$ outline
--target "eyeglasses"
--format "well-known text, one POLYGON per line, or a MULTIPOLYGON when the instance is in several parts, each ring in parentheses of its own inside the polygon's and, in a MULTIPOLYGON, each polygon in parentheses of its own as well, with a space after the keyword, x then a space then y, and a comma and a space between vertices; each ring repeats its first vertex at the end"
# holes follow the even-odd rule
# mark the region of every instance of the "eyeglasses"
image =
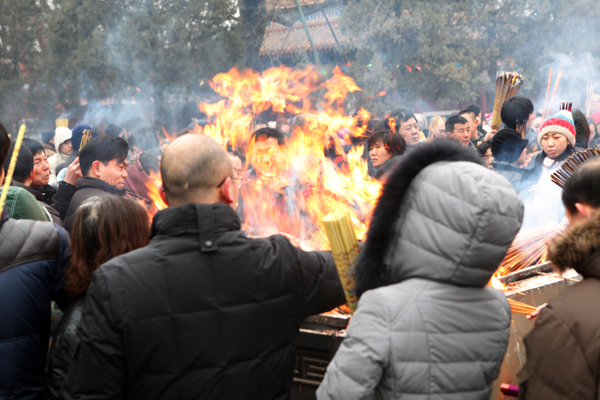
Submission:
MULTIPOLYGON (((242 178, 231 178, 232 181, 239 181, 238 188, 242 187, 241 186, 242 180, 242 178)), ((228 177, 227 175, 217 186, 217 188, 220 188, 225 182, 228 177)))

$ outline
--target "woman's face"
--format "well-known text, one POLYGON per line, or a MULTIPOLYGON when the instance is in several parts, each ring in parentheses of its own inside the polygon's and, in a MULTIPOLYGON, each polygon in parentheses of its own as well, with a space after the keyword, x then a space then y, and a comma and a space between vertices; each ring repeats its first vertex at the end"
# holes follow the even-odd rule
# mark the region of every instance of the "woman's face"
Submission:
POLYGON ((71 154, 73 150, 71 140, 68 140, 64 142, 59 146, 59 153, 66 154, 64 155, 69 155, 71 154))
POLYGON ((558 158, 566 149, 568 145, 567 138, 563 135, 559 133, 555 132, 549 132, 544 135, 541 140, 540 144, 546 155, 552 159, 558 158))
POLYGON ((541 117, 535 117, 532 122, 531 124, 531 128, 535 131, 536 135, 538 133, 541 126, 543 122, 543 118, 541 117))
POLYGON ((596 134, 596 125, 594 123, 590 123, 589 126, 590 130, 590 134, 589 141, 590 142, 595 138, 596 134))
POLYGON ((382 165, 386 161, 393 157, 391 153, 388 149, 386 149, 384 144, 382 140, 378 140, 376 143, 369 148, 369 153, 372 163, 374 167, 378 167, 382 165))
POLYGON ((487 149, 483 157, 484 162, 486 167, 490 169, 493 169, 492 162, 494 160, 491 149, 492 148, 488 149, 487 149))

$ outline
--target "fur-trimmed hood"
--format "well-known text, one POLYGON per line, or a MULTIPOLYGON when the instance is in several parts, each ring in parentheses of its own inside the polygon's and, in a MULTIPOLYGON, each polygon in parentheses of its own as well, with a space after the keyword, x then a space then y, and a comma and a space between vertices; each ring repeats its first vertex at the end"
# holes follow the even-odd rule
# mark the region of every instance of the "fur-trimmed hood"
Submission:
POLYGON ((523 204, 515 189, 501 176, 482 166, 479 156, 451 141, 439 141, 420 146, 404 158, 399 166, 390 173, 375 209, 364 249, 355 268, 358 296, 370 289, 395 283, 411 278, 420 278, 445 282, 460 286, 482 287, 486 284, 505 256, 507 250, 521 226, 523 215, 523 204))
POLYGON ((590 277, 600 278, 600 235, 600 212, 597 212, 593 218, 579 222, 571 226, 567 231, 552 242, 549 246, 548 257, 559 270, 564 270, 568 268, 573 268, 585 278, 590 277))

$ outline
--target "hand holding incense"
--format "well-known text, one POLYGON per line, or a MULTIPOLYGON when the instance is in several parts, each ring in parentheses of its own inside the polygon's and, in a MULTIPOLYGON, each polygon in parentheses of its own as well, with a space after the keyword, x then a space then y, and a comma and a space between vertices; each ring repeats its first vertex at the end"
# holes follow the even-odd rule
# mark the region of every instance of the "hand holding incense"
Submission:
POLYGON ((25 133, 26 127, 24 124, 21 124, 19 132, 15 144, 9 166, 5 179, 5 183, 3 187, 2 195, 0 197, 0 216, 3 210, 6 199, 8 194, 8 190, 10 186, 16 165, 22 142, 25 133))
POLYGON ((331 213, 323 218, 323 223, 328 236, 333 256, 341 283, 345 294, 348 305, 352 314, 355 312, 358 301, 355 294, 355 281, 351 269, 355 263, 360 251, 358 245, 354 230, 349 215, 345 213, 331 213))

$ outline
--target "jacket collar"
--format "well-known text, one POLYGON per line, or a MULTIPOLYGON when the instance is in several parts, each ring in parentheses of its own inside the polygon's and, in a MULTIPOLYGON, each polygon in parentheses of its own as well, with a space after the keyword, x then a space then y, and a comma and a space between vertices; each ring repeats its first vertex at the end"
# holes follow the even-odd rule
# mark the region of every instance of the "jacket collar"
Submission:
POLYGON ((89 188, 98 189, 103 191, 109 193, 120 196, 125 196, 126 192, 126 188, 119 189, 115 186, 109 184, 99 179, 91 177, 85 177, 77 180, 76 190, 84 189, 89 188))
POLYGON ((582 221, 573 225, 562 235, 550 244, 548 257, 556 267, 562 270, 569 268, 573 268, 585 278, 590 277, 595 277, 600 279, 600 213, 597 213, 592 219, 582 221))
POLYGON ((199 235, 201 250, 205 252, 215 251, 218 247, 215 240, 217 234, 230 231, 239 231, 241 227, 239 218, 235 211, 230 207, 221 203, 214 204, 186 204, 182 206, 171 207, 157 212, 153 220, 150 236, 152 239, 158 236, 180 236, 199 235))
POLYGON ((38 192, 34 189, 28 186, 27 186, 20 182, 12 180, 14 181, 11 182, 11 186, 19 187, 24 189, 26 190, 39 200, 37 197, 38 197, 38 192))

